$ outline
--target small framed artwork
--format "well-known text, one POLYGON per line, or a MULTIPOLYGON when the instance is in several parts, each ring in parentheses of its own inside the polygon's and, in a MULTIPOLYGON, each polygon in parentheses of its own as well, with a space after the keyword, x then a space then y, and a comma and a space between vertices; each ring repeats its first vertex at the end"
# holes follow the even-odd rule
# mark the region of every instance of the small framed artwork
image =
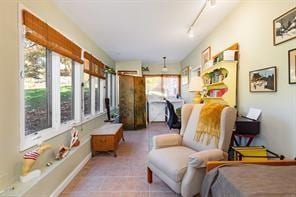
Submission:
POLYGON ((288 54, 289 70, 289 84, 296 84, 296 47, 295 49, 289 50, 288 54))
POLYGON ((211 47, 210 46, 202 52, 201 57, 201 65, 204 67, 207 61, 208 62, 211 58, 211 47))
POLYGON ((250 92, 276 92, 277 90, 277 78, 276 67, 269 67, 263 69, 251 71, 249 73, 249 88, 250 92))
POLYGON ((190 79, 195 76, 200 76, 200 67, 198 66, 194 67, 193 67, 190 72, 190 79))
POLYGON ((182 85, 185 85, 189 83, 189 66, 185 67, 182 71, 182 75, 181 79, 182 85))
POLYGON ((273 20, 273 37, 274 45, 277 45, 292 39, 295 38, 296 38, 296 7, 295 7, 277 18, 273 20))

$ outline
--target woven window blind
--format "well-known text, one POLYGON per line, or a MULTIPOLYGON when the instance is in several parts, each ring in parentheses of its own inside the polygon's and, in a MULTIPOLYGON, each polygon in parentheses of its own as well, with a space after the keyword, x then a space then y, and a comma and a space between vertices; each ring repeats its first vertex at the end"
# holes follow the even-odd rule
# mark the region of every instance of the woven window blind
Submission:
POLYGON ((85 72, 93 76, 99 77, 100 78, 105 79, 104 72, 105 65, 100 61, 89 53, 88 52, 84 52, 85 63, 84 64, 84 72, 85 72))
POLYGON ((41 45, 46 47, 51 50, 56 52, 62 55, 70 58, 77 62, 81 63, 82 65, 83 61, 81 58, 81 51, 82 51, 80 47, 67 38, 43 21, 26 10, 23 10, 23 23, 26 27, 26 38, 41 45))

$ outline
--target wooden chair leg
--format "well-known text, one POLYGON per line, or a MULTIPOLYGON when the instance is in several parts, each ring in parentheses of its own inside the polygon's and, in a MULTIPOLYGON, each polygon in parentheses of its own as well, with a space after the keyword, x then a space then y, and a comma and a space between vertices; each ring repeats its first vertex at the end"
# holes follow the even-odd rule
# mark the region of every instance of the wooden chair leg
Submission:
POLYGON ((150 185, 153 181, 153 177, 152 179, 153 175, 151 170, 148 166, 147 169, 147 180, 150 185))

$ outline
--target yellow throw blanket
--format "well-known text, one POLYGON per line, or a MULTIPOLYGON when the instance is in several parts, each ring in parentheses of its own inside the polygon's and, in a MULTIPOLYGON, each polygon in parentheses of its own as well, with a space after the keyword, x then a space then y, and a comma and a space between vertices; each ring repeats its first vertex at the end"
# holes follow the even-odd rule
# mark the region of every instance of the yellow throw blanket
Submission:
POLYGON ((195 140, 200 142, 204 142, 204 137, 207 136, 206 146, 207 145, 208 145, 214 137, 216 146, 217 148, 220 136, 220 125, 221 113, 223 109, 227 106, 219 103, 208 103, 203 106, 201 110, 198 124, 195 137, 195 140))

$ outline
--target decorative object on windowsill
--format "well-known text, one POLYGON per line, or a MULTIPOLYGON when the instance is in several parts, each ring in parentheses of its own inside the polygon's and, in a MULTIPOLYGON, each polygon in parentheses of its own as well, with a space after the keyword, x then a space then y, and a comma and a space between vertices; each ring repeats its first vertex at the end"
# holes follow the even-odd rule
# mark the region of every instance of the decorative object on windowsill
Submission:
POLYGON ((289 53, 289 61, 288 59, 289 65, 289 84, 296 84, 296 48, 294 49, 289 50, 288 55, 289 53))
POLYGON ((111 67, 107 66, 106 65, 104 71, 105 73, 116 74, 115 70, 111 67))
POLYGON ((149 67, 147 66, 143 66, 141 67, 142 71, 143 72, 149 72, 149 67))
POLYGON ((188 66, 184 68, 183 67, 181 79, 182 85, 187 85, 189 82, 189 66, 188 66))
POLYGON ((60 160, 66 157, 68 154, 70 150, 70 148, 63 145, 61 145, 56 156, 56 159, 59 160, 60 160))
POLYGON ((276 71, 276 67, 270 67, 266 68, 252 71, 249 72, 249 88, 250 92, 276 92, 277 90, 277 85, 276 81, 277 81, 276 71))
POLYGON ((68 148, 72 149, 74 147, 79 146, 80 143, 78 133, 78 131, 74 126, 71 131, 71 138, 70 147, 68 148))
POLYGON ((168 72, 168 69, 166 65, 166 57, 163 57, 164 63, 162 70, 163 74, 164 73, 168 72))
POLYGON ((210 46, 204 50, 201 55, 201 63, 203 71, 205 68, 206 70, 206 65, 207 67, 206 63, 211 60, 211 48, 210 46))
POLYGON ((31 171, 39 156, 45 152, 47 150, 51 148, 51 145, 47 144, 42 144, 44 145, 41 145, 36 149, 32 151, 25 153, 23 157, 24 161, 23 159, 22 173, 20 177, 21 182, 27 182, 33 179, 34 178, 38 177, 41 175, 41 171, 38 169, 31 171))
POLYGON ((285 13, 277 18, 273 20, 273 44, 276 45, 280 44, 289 40, 296 38, 296 7, 294 7, 294 8, 285 13))
POLYGON ((202 78, 198 76, 194 76, 190 81, 188 91, 193 92, 195 92, 195 94, 192 100, 193 103, 200 103, 202 102, 201 93, 203 90, 203 83, 202 78))

